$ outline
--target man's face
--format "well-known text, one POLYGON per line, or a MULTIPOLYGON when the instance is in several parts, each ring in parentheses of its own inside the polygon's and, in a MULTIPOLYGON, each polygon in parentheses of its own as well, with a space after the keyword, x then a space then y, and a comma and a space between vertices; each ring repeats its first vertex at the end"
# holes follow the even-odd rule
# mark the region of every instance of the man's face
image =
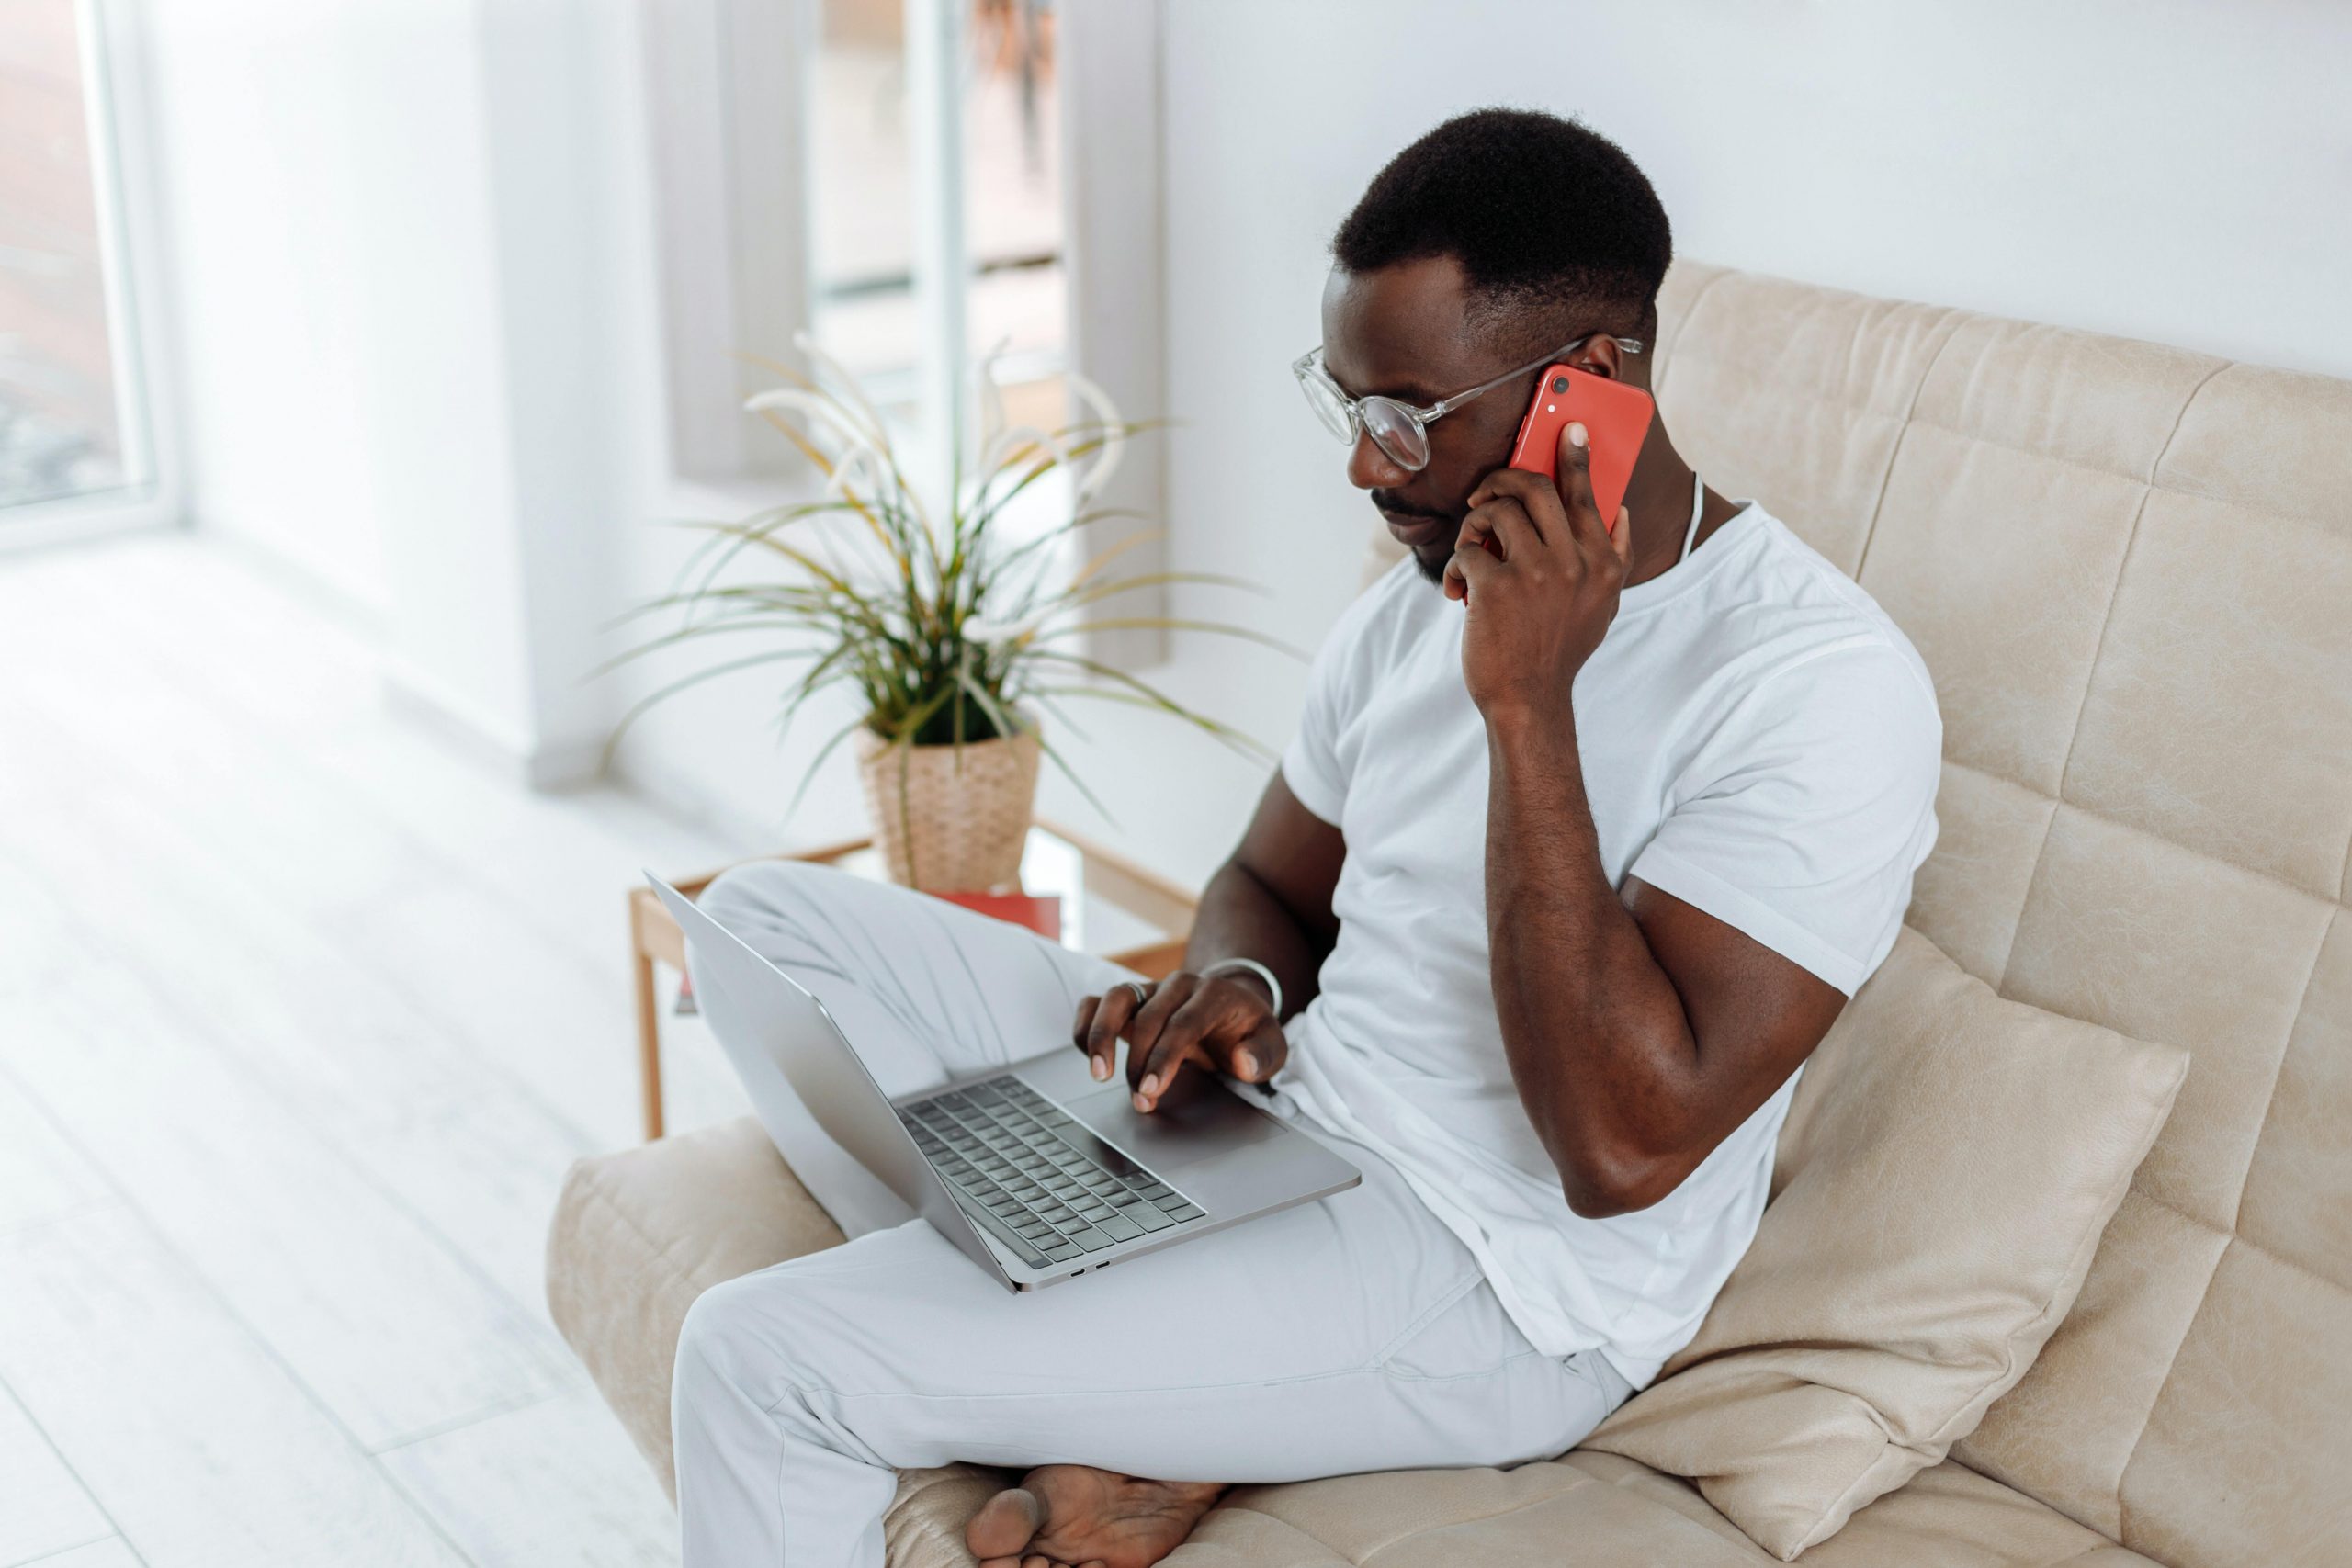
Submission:
MULTIPOLYGON (((1334 267, 1327 283, 1321 310, 1325 368, 1351 397, 1382 394, 1424 408, 1510 369, 1530 355, 1485 341, 1464 322, 1467 301, 1460 265, 1450 255, 1410 261, 1359 275, 1334 267)), ((1350 481, 1365 491, 1430 583, 1437 584, 1452 554, 1469 495, 1486 475, 1507 461, 1530 394, 1528 388, 1506 382, 1428 426, 1430 461, 1416 473, 1392 461, 1368 435, 1360 435, 1347 463, 1350 481)))

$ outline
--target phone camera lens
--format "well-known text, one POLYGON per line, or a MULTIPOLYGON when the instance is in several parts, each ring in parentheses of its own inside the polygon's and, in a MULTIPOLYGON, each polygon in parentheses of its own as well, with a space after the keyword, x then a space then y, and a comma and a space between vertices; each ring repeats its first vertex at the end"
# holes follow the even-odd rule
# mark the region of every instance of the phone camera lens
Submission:
POLYGON ((1564 393, 1569 389, 1569 384, 1566 377, 1555 377, 1553 380, 1551 389, 1555 393, 1564 393))

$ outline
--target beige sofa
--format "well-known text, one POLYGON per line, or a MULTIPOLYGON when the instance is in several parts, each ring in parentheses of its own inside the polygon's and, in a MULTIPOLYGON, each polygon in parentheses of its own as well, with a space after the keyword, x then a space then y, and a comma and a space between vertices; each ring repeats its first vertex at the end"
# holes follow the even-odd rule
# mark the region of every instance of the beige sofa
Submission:
MULTIPOLYGON (((2079 1303, 2028 1376, 1943 1462, 1866 1509, 1804 1560, 1821 1568, 2352 1564, 2352 384, 2185 352, 1682 264, 1662 299, 1660 400, 1678 437, 1719 491, 1760 498, 1871 591, 1915 640, 1936 676, 1948 731, 1940 844, 1918 880, 1911 922, 2004 995, 2190 1050, 2194 1062, 2172 1117, 2106 1234, 2079 1303)), ((1177 1567, 1525 1563, 1727 1565, 1770 1562, 1685 1483, 1611 1455, 1582 1451, 1512 1470, 1426 1472, 1236 1489, 1171 1561, 1177 1567)), ((748 1121, 582 1163, 567 1183, 549 1245, 549 1294, 559 1322, 665 1484, 671 1479, 666 1388, 676 1332, 692 1297, 715 1282, 840 1237, 748 1121)), ((894 1565, 966 1564, 961 1523, 1001 1474, 963 1467, 907 1474, 888 1526, 894 1565)))

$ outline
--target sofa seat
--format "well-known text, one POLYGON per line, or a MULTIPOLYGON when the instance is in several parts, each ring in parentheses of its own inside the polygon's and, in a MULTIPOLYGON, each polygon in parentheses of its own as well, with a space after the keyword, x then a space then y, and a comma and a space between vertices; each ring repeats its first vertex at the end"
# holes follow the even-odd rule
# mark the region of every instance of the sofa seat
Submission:
MULTIPOLYGON (((747 1118, 579 1163, 568 1177, 550 1236, 547 1283, 555 1320, 665 1486, 674 1490, 669 1422, 670 1371, 680 1327, 694 1299, 710 1285, 842 1241, 842 1234, 777 1155, 755 1121, 747 1118)), ((1385 1568, 1577 1564, 1578 1568, 1739 1568, 1774 1562, 1684 1483, 1614 1455, 1579 1451, 1522 1467, 1369 1474, 1234 1489, 1169 1562, 1177 1568, 1332 1568, 1377 1561, 1385 1568)), ((2020 1493, 1949 1461, 1857 1514, 1843 1531, 1804 1556, 1813 1568, 2117 1568, 2152 1562, 2020 1493)), ((886 1526, 891 1568, 970 1568, 961 1532, 972 1511, 1012 1473, 985 1466, 961 1465, 904 1472, 886 1526)))

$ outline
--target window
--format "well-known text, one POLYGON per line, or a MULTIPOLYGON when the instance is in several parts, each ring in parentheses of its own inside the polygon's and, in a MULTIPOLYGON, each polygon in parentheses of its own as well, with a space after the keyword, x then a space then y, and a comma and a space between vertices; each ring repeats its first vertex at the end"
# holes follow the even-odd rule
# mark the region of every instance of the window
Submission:
POLYGON ((804 326, 907 426, 910 448, 936 459, 946 453, 947 414, 975 364, 992 354, 1011 420, 1055 426, 1066 422, 1062 380, 1067 344, 1061 145, 1053 10, 1039 0, 674 0, 644 12, 662 233, 674 467, 685 479, 723 483, 791 471, 790 460, 740 412, 743 396, 774 379, 756 361, 790 358, 792 333, 804 326))
POLYGON ((811 66, 809 139, 812 326, 818 343, 894 406, 911 413, 917 402, 923 316, 915 289, 918 264, 930 260, 961 279, 966 361, 998 355, 993 369, 1014 423, 1063 423, 1064 288, 1058 104, 1054 80, 1053 13, 1039 0, 964 0, 954 81, 919 81, 906 46, 904 0, 822 0, 820 39, 811 66), (917 210, 910 129, 925 121, 909 97, 928 90, 961 110, 961 234, 936 232, 951 215, 917 210))
POLYGON ((153 497, 154 467, 121 240, 119 184, 106 76, 106 37, 96 5, 70 0, 0 0, 0 528, 58 507, 137 503, 153 497))
MULTIPOLYGON (((920 481, 943 470, 973 366, 992 352, 1008 422, 1052 428, 1070 422, 1065 373, 1080 369, 1131 419, 1162 416, 1157 49, 1161 0, 651 0, 640 9, 659 225, 672 472, 682 513, 767 503, 807 477, 795 454, 741 410, 744 397, 775 381, 759 360, 790 360, 801 327, 864 378, 908 437, 900 451, 920 481)), ((1129 447, 1102 504, 1146 520, 1163 515, 1163 454, 1154 438, 1129 447)), ((1094 656, 1137 668, 1161 656, 1161 633, 1138 627, 1102 630, 1088 639, 1094 656)), ((1162 559, 1158 542, 1125 538, 1146 524, 1114 519, 1088 530, 1088 552, 1133 542, 1122 566, 1147 574, 1162 559)), ((1042 483, 1005 524, 1013 536, 1052 517, 1058 499, 1042 483)), ((1131 617, 1158 613, 1161 592, 1147 588, 1121 604, 1131 617)))

